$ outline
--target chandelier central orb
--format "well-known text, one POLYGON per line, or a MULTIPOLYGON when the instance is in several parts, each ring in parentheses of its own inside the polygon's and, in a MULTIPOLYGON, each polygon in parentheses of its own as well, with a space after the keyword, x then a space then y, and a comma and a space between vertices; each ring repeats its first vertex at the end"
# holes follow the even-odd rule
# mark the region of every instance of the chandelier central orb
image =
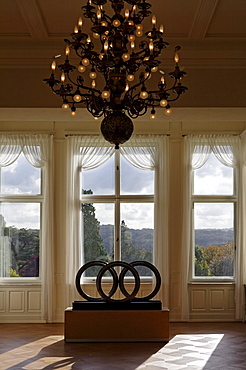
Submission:
POLYGON ((88 0, 82 8, 84 19, 89 19, 91 23, 90 32, 84 33, 83 20, 81 16, 71 35, 71 40, 65 39, 66 46, 64 63, 58 65, 59 79, 55 76, 56 72, 56 58, 60 56, 54 57, 51 67, 51 73, 49 78, 42 80, 51 87, 54 93, 62 98, 62 108, 71 110, 71 114, 75 115, 77 106, 84 106, 97 119, 104 116, 101 125, 101 131, 105 139, 111 143, 117 148, 131 137, 133 130, 132 119, 145 115, 149 107, 151 111, 151 118, 155 117, 155 107, 163 107, 167 115, 171 113, 170 102, 177 100, 187 89, 181 82, 186 73, 180 70, 178 52, 181 46, 176 46, 174 50, 174 57, 175 65, 174 70, 168 74, 172 79, 172 83, 167 87, 164 73, 160 68, 161 61, 157 59, 161 54, 162 50, 170 45, 163 40, 164 28, 162 24, 157 28, 156 16, 150 10, 152 5, 144 0, 88 0), (148 89, 149 80, 154 72, 159 71, 161 75, 155 89, 148 89), (79 59, 77 66, 70 64, 69 57, 72 48, 79 59), (152 15, 148 30, 144 31, 142 22, 152 15), (111 4, 111 14, 107 14, 105 8, 107 3, 111 4), (101 85, 101 89, 97 88, 97 83, 101 85))

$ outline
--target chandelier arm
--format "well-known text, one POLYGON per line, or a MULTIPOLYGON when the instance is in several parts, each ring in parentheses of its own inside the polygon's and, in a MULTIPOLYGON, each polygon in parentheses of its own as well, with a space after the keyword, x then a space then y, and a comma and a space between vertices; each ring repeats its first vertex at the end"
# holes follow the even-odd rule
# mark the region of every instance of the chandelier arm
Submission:
MULTIPOLYGON (((145 72, 148 73, 148 76, 144 78, 144 80, 139 82, 139 83, 136 84, 129 88, 129 89, 125 95, 124 99, 123 99, 124 101, 125 97, 129 98, 128 97, 130 94, 132 98, 132 94, 133 92, 138 86, 142 85, 146 84, 145 83, 148 79, 150 75, 150 70, 149 72, 145 72)), ((135 97, 137 95, 136 93, 135 97)))
POLYGON ((89 90, 90 92, 94 92, 99 94, 100 96, 101 92, 101 91, 97 89, 87 86, 81 85, 76 83, 71 79, 69 74, 67 74, 68 79, 73 85, 78 87, 82 89, 89 90))

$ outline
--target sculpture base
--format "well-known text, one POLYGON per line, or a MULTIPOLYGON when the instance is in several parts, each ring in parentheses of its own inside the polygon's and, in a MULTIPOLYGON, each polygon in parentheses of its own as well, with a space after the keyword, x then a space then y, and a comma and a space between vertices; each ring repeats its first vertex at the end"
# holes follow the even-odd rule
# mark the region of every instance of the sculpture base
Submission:
POLYGON ((103 302, 81 301, 74 301, 72 305, 73 310, 79 311, 90 310, 94 311, 95 310, 103 311, 108 310, 161 310, 162 308, 162 302, 158 300, 155 300, 151 301, 142 301, 120 302, 109 302, 101 301, 103 302))
POLYGON ((161 310, 88 310, 74 310, 68 307, 65 311, 65 342, 168 342, 169 338, 169 311, 166 307, 161 310))

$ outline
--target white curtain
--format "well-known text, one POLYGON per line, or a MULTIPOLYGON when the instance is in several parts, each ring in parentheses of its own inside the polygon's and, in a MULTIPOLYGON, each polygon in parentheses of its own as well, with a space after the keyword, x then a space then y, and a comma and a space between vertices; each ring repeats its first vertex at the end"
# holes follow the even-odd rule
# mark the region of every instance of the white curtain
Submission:
POLYGON ((7 166, 13 163, 19 156, 22 151, 26 158, 32 166, 43 169, 43 190, 44 200, 42 210, 41 228, 42 232, 40 236, 42 243, 40 272, 42 289, 41 290, 41 314, 43 319, 52 323, 53 296, 53 276, 54 272, 53 249, 53 201, 52 197, 53 183, 53 137, 50 135, 36 135, 20 134, 10 135, 0 135, 0 166, 7 166))
POLYGON ((164 306, 169 307, 169 264, 168 241, 168 188, 169 172, 168 168, 169 158, 169 137, 162 135, 136 135, 131 138, 124 146, 120 147, 120 151, 126 160, 136 167, 145 170, 155 170, 155 198, 154 202, 155 206, 154 215, 154 263, 161 275, 162 279, 162 285, 158 297, 162 302, 164 306))
POLYGON ((87 170, 95 168, 103 163, 112 156, 114 152, 114 148, 102 138, 98 136, 67 136, 67 173, 66 196, 67 203, 66 206, 66 305, 71 307, 71 304, 74 300, 79 298, 75 285, 75 277, 78 270, 83 263, 83 255, 81 225, 81 194, 82 188, 80 182, 80 174, 82 169, 87 170))
MULTIPOLYGON (((72 136, 67 138, 67 156, 68 160, 67 167, 68 171, 67 182, 67 239, 66 243, 67 249, 67 267, 66 271, 67 287, 67 305, 71 305, 71 302, 78 297, 74 283, 76 274, 83 261, 81 241, 81 221, 78 215, 80 215, 80 192, 82 188, 80 186, 80 169, 87 170, 97 167, 103 163, 113 155, 115 149, 102 138, 98 136, 72 136)), ((135 135, 126 144, 119 149, 121 153, 130 163, 139 168, 147 170, 155 170, 155 231, 154 236, 155 250, 154 261, 162 276, 162 289, 160 293, 160 299, 163 299, 165 305, 168 306, 168 235, 167 218, 168 208, 167 201, 168 197, 167 194, 168 190, 167 186, 168 180, 167 170, 168 164, 168 140, 167 136, 142 135, 135 135)))
MULTIPOLYGON (((225 135, 195 135, 184 137, 184 167, 183 206, 183 218, 182 241, 182 252, 181 256, 182 260, 181 279, 182 318, 182 320, 188 320, 189 316, 188 289, 191 246, 191 206, 192 184, 192 171, 203 166, 213 151, 218 160, 227 166, 236 168, 238 175, 238 213, 239 217, 237 217, 238 225, 238 235, 235 236, 238 241, 237 250, 238 248, 237 256, 241 255, 243 246, 241 242, 244 233, 242 226, 244 224, 245 216, 242 211, 243 188, 241 178, 238 171, 241 167, 241 157, 242 159, 241 142, 239 136, 225 135)), ((236 261, 236 294, 235 298, 236 304, 236 318, 242 318, 242 290, 243 286, 241 281, 242 279, 242 269, 238 258, 236 261)))

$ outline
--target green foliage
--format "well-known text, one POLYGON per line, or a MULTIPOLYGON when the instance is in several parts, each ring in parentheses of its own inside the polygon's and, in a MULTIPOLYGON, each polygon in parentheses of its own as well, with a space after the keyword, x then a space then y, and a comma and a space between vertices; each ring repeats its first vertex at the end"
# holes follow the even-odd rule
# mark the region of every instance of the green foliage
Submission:
POLYGON ((9 271, 9 276, 12 277, 20 277, 19 273, 18 275, 16 271, 17 270, 15 270, 11 268, 9 271))
MULTIPOLYGON (((130 230, 127 226, 123 220, 121 224, 121 260, 128 263, 135 261, 141 260, 144 261, 152 262, 153 256, 151 251, 144 249, 146 248, 139 249, 133 244, 132 239, 132 235, 130 230)), ((138 267, 137 269, 140 275, 150 276, 151 275, 151 271, 150 270, 143 267, 138 267)))
MULTIPOLYGON (((96 219, 95 208, 92 203, 82 203, 83 228, 84 234, 83 233, 84 255, 84 262, 86 263, 92 261, 99 260, 107 262, 109 258, 108 254, 102 243, 102 238, 100 234, 100 227, 99 229, 100 222, 96 219)), ((96 271, 93 267, 89 270, 87 270, 86 275, 91 276, 95 275, 96 271)), ((92 194, 92 190, 83 190, 83 194, 92 194)))
POLYGON ((17 271, 17 276, 24 277, 34 277, 39 276, 39 265, 38 261, 39 251, 39 230, 28 229, 24 228, 19 229, 13 226, 5 227, 4 231, 4 235, 9 237, 11 250, 11 266, 13 271, 17 271), (35 258, 35 265, 33 262, 35 258))
POLYGON ((195 276, 210 276, 209 269, 206 259, 205 259, 203 247, 197 246, 196 244, 195 249, 195 276))
POLYGON ((195 245, 195 276, 233 276, 234 272, 234 248, 233 241, 223 244, 220 246, 212 246, 206 247, 195 245))

